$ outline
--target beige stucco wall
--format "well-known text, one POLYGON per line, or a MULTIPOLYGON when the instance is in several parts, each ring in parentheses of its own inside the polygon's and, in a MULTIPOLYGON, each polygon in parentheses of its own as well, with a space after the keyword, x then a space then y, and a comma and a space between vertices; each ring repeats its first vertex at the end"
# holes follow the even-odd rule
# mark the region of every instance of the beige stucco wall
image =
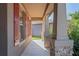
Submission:
POLYGON ((13 12, 14 8, 13 10, 13 4, 7 4, 7 32, 8 30, 7 34, 8 38, 7 36, 8 41, 7 39, 8 42, 7 45, 8 45, 7 48, 8 46, 7 51, 8 49, 7 55, 10 56, 14 56, 21 55, 21 53, 22 53, 24 49, 31 40, 30 40, 28 36, 26 39, 26 40, 17 46, 15 48, 14 43, 14 37, 13 30, 14 32, 13 24, 14 26, 13 19, 14 21, 13 16, 13 12))

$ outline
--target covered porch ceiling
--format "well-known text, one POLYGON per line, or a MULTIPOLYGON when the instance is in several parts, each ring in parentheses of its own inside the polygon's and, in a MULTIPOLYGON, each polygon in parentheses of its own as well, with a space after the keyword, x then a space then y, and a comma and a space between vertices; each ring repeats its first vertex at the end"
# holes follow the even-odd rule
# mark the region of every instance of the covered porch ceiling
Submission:
POLYGON ((45 14, 48 14, 52 12, 54 8, 54 4, 52 3, 48 4, 50 3, 25 3, 23 4, 25 8, 28 12, 31 17, 32 20, 41 19, 42 21, 42 17, 43 18, 45 14))

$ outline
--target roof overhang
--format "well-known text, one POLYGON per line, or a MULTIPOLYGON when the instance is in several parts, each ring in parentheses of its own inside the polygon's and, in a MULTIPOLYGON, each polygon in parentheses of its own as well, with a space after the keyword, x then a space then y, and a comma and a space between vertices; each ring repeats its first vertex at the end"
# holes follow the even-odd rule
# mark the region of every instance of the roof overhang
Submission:
POLYGON ((23 5, 28 12, 31 17, 32 20, 37 20, 40 19, 41 21, 46 14, 51 14, 49 13, 53 12, 54 8, 54 4, 52 3, 48 4, 50 3, 23 3, 23 5))

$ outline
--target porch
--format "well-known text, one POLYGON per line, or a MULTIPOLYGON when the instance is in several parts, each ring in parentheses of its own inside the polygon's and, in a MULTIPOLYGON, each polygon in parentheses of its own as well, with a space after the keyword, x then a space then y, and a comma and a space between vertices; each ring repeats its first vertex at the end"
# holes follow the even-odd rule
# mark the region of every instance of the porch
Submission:
MULTIPOLYGON (((2 26, 0 27, 1 29, 1 35, 0 40, 1 38, 0 44, 1 52, 0 54, 3 55, 16 56, 17 54, 17 56, 22 54, 22 55, 36 56, 38 55, 42 56, 42 55, 46 56, 51 55, 49 56, 53 56, 53 51, 54 53, 54 55, 63 56, 61 55, 69 56, 67 55, 71 56, 73 52, 73 41, 71 40, 69 40, 67 33, 66 15, 66 4, 63 3, 59 4, 50 3, 49 5, 49 3, 41 4, 26 4, 28 3, 21 4, 17 4, 19 3, 13 4, 14 3, 10 4, 2 4, 0 5, 1 11, 1 17, 0 15, 1 20, 0 22, 2 26), (41 20, 42 22, 42 28, 41 35, 41 39, 45 41, 32 41, 32 20, 35 21, 41 20), (53 31, 51 35, 49 33, 49 22, 48 18, 52 12, 54 13, 53 22, 53 31), (44 49, 44 44, 47 40, 49 42, 49 46, 50 46, 48 50, 45 47, 44 49), (22 53, 24 51, 23 55, 22 53)), ((45 45, 47 46, 48 44, 46 43, 45 45)))

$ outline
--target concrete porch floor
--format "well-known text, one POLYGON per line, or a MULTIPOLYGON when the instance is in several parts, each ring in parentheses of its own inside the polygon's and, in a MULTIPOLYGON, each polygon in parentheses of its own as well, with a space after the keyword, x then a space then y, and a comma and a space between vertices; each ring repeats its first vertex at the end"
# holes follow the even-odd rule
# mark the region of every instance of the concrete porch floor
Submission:
POLYGON ((48 49, 47 50, 44 46, 44 41, 42 40, 32 40, 30 44, 29 42, 29 44, 25 49, 21 56, 49 56, 50 55, 48 49))

